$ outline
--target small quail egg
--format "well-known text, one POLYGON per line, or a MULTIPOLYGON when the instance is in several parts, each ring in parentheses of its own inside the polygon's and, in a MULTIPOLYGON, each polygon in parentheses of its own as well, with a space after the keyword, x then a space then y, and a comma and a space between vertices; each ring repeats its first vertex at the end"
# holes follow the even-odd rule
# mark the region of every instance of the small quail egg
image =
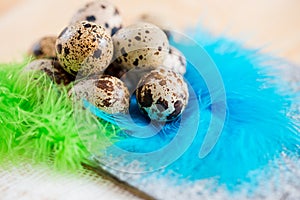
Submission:
POLYGON ((123 24, 122 26, 123 21, 118 9, 111 3, 105 0, 94 0, 96 1, 89 2, 74 15, 71 21, 71 24, 73 24, 80 21, 86 21, 93 22, 104 27, 109 34, 112 35, 122 28, 123 24))
POLYGON ((167 38, 164 32, 156 26, 148 23, 138 23, 121 29, 112 37, 114 46, 114 58, 116 58, 115 63, 121 66, 127 70, 130 70, 135 68, 144 69, 153 69, 157 68, 162 65, 168 52, 169 48, 169 43, 167 38))
POLYGON ((186 59, 184 55, 177 49, 174 47, 170 46, 169 52, 164 61, 163 66, 168 69, 170 69, 175 72, 184 75, 186 71, 186 59))
POLYGON ((33 55, 35 57, 39 59, 44 58, 55 59, 56 57, 55 47, 55 43, 57 38, 56 36, 47 36, 41 38, 36 42, 34 44, 29 51, 29 55, 33 55))
POLYGON ((109 65, 113 55, 113 44, 110 35, 106 32, 104 28, 92 22, 82 21, 65 28, 61 33, 58 38, 56 42, 56 50, 59 61, 62 65, 66 71, 73 75, 75 75, 79 72, 80 75, 84 76, 103 72, 107 67, 109 65))
POLYGON ((171 121, 175 119, 181 115, 187 104, 189 95, 187 85, 181 75, 170 70, 161 68, 152 71, 144 76, 140 81, 137 88, 136 93, 137 102, 140 109, 142 113, 150 117, 150 119, 163 122, 167 121, 171 121))
POLYGON ((39 60, 35 60, 30 63, 24 68, 24 72, 34 71, 37 72, 43 72, 47 74, 55 83, 60 84, 67 85, 71 82, 75 80, 75 77, 72 76, 66 72, 65 72, 61 66, 58 61, 53 60, 49 59, 37 59, 39 60))
POLYGON ((123 113, 127 113, 129 108, 130 96, 129 92, 127 88, 122 81, 115 77, 107 75, 104 75, 98 78, 83 80, 79 82, 69 91, 69 95, 75 95, 74 98, 76 100, 80 100, 83 98, 85 99, 103 111, 112 114, 123 113))

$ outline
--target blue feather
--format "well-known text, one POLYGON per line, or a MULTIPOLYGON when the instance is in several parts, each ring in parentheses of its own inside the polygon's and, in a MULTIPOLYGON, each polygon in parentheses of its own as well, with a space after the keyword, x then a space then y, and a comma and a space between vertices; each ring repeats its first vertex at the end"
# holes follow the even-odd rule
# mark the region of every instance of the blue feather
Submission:
POLYGON ((171 40, 171 44, 183 52, 188 62, 185 78, 189 86, 190 98, 189 103, 181 118, 177 119, 173 122, 161 125, 152 123, 141 115, 137 108, 136 101, 132 96, 130 115, 123 115, 113 116, 106 114, 95 108, 91 109, 97 116, 120 126, 128 136, 117 143, 117 147, 111 147, 110 153, 117 157, 122 155, 128 163, 137 160, 144 165, 144 170, 163 169, 162 174, 173 172, 181 179, 193 181, 209 178, 216 178, 220 184, 224 184, 229 188, 235 188, 240 184, 250 180, 249 173, 254 170, 263 169, 268 163, 277 159, 284 153, 291 156, 300 157, 300 145, 299 124, 288 115, 296 101, 296 96, 280 78, 280 71, 274 67, 274 63, 270 66, 264 66, 264 62, 274 59, 272 57, 261 55, 255 50, 248 50, 233 42, 223 39, 211 40, 204 32, 198 31, 188 43, 171 40))

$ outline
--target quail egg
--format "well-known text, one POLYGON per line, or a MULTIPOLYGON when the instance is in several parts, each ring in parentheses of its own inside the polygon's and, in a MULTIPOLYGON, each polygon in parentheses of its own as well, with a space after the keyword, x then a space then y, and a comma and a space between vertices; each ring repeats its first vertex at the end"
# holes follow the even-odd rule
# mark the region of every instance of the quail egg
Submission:
POLYGON ((57 37, 55 36, 46 36, 41 38, 36 42, 34 44, 29 51, 29 55, 31 55, 39 59, 45 58, 54 59, 56 58, 55 44, 57 37))
POLYGON ((130 96, 128 89, 122 81, 115 77, 107 75, 103 75, 100 77, 91 79, 83 80, 79 82, 69 91, 69 96, 74 95, 74 99, 77 100, 85 99, 103 111, 110 114, 127 113, 129 108, 130 96))
POLYGON ((175 72, 184 75, 186 71, 186 59, 184 55, 177 49, 174 47, 170 46, 170 48, 168 54, 165 59, 163 65, 166 68, 170 69, 175 72))
POLYGON ((43 72, 47 74, 55 83, 60 84, 67 85, 71 82, 75 80, 75 77, 72 76, 66 72, 65 72, 61 66, 58 61, 53 60, 49 59, 37 59, 28 64, 24 69, 24 72, 34 71, 35 72, 43 72))
POLYGON ((96 1, 89 2, 74 15, 71 21, 71 24, 73 24, 80 21, 86 21, 93 22, 104 27, 109 34, 112 35, 122 28, 123 24, 122 26, 123 21, 118 9, 111 3, 105 0, 94 0, 96 1))
POLYGON ((115 63, 121 66, 127 70, 136 69, 153 69, 157 68, 162 65, 169 50, 169 43, 167 38, 164 32, 156 26, 148 23, 138 23, 121 29, 112 37, 114 46, 114 58, 116 58, 115 63))
POLYGON ((140 109, 142 113, 148 116, 153 120, 162 122, 171 121, 175 119, 180 116, 187 105, 189 96, 188 89, 187 85, 181 75, 170 70, 161 68, 152 71, 144 76, 140 81, 137 88, 136 93, 136 98, 140 109))
POLYGON ((57 56, 59 61, 67 72, 73 75, 77 75, 86 76, 92 74, 102 73, 107 67, 109 65, 113 55, 113 44, 110 35, 106 32, 104 28, 92 22, 82 21, 65 28, 61 33, 58 38, 56 42, 56 48, 57 56))

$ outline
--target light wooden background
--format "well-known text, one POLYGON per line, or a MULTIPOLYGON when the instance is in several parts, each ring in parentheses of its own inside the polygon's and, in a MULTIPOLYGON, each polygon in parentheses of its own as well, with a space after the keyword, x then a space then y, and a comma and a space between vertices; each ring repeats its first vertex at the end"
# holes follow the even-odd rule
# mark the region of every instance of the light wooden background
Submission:
MULTIPOLYGON (((244 40, 246 45, 252 47, 263 47, 263 51, 270 52, 294 62, 300 64, 300 0, 142 0, 112 0, 120 9, 128 25, 140 14, 145 13, 157 13, 174 25, 176 29, 183 30, 188 27, 194 26, 200 22, 215 35, 227 35, 232 38, 238 40, 244 40)), ((58 34, 68 23, 75 11, 88 0, 0 0, 0 62, 12 61, 21 58, 33 42, 40 37, 50 34, 58 34)))

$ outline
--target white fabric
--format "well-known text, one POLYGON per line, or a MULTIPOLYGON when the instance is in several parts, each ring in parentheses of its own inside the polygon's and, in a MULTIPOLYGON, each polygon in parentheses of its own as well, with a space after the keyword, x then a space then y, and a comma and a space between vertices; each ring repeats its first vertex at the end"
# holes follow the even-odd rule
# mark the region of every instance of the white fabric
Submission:
POLYGON ((17 167, 11 164, 4 167, 0 167, 0 200, 39 200, 43 199, 52 200, 80 200, 99 199, 103 200, 112 199, 133 200, 138 198, 120 188, 114 184, 106 180, 104 180, 98 175, 87 170, 79 171, 77 175, 55 172, 44 166, 43 167, 26 164, 17 167))

